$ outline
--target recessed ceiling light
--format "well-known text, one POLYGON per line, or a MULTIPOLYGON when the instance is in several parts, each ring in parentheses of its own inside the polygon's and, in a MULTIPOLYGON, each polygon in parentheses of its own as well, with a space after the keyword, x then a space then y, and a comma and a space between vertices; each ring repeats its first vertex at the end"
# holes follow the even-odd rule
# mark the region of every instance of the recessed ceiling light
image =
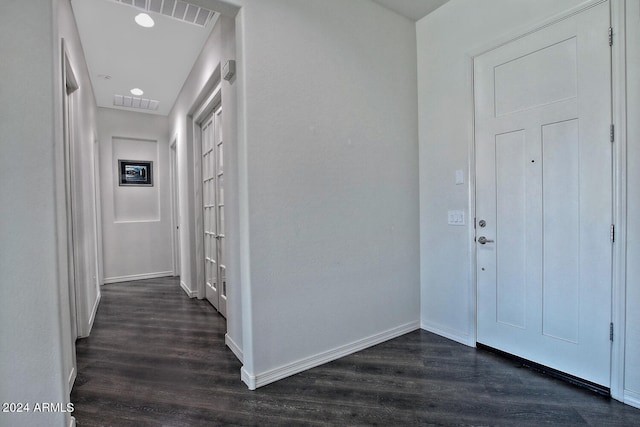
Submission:
POLYGON ((140 96, 144 94, 143 90, 142 90, 138 88, 135 88, 130 90, 131 94, 136 96, 140 96))
POLYGON ((210 22, 215 20, 219 14, 211 10, 201 7, 195 6, 193 0, 112 0, 112 1, 131 6, 148 13, 150 12, 175 19, 202 27, 206 27, 210 22))
POLYGON ((135 21, 135 22, 139 25, 146 28, 149 28, 154 26, 154 20, 148 14, 144 13, 140 13, 134 17, 135 21))

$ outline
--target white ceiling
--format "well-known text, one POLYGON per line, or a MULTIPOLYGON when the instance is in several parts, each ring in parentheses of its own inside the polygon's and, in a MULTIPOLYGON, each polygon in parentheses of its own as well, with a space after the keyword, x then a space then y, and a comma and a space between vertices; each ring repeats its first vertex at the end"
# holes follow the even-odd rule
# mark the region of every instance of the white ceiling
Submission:
POLYGON ((393 11, 414 21, 418 21, 436 9, 450 0, 372 0, 393 11))
POLYGON ((155 21, 155 26, 151 28, 140 27, 134 21, 134 17, 142 11, 134 7, 109 0, 71 0, 98 106, 165 115, 169 114, 177 96, 219 15, 215 15, 205 27, 183 22, 157 13, 147 12, 155 21), (130 90, 137 87, 145 92, 141 97, 159 101, 159 107, 156 111, 113 106, 114 95, 124 95, 131 96, 130 90), (112 76, 105 80, 104 75, 112 76))
MULTIPOLYGON (((157 24, 152 28, 143 28, 134 23, 134 17, 142 10, 119 2, 132 0, 71 0, 72 5, 98 106, 126 110, 168 115, 213 26, 219 17, 217 12, 205 27, 187 23, 157 13, 149 12, 157 24), (114 95, 132 96, 130 90, 137 87, 145 92, 140 98, 159 101, 159 108, 155 111, 114 106, 114 95)), ((449 0, 372 0, 416 22, 449 0)), ((162 0, 150 0, 158 3, 162 0)))

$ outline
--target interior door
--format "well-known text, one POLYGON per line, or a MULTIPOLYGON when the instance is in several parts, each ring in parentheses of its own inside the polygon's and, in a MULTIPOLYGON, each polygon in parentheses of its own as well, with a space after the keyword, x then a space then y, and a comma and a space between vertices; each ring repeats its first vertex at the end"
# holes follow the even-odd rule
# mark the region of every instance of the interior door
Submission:
POLYGON ((214 136, 214 120, 212 114, 203 123, 201 127, 202 131, 202 163, 203 185, 203 216, 205 271, 205 297, 217 310, 219 306, 219 294, 217 280, 217 246, 216 241, 217 237, 215 211, 215 165, 214 136))
POLYGON ((226 317, 226 269, 223 259, 224 225, 224 182, 223 143, 221 125, 222 109, 218 106, 213 112, 201 125, 202 133, 202 162, 203 184, 203 203, 205 274, 205 292, 206 298, 222 315, 226 317))
POLYGON ((219 106, 214 113, 214 138, 216 165, 215 176, 216 229, 217 239, 216 237, 217 250, 216 254, 217 258, 217 282, 219 285, 219 302, 218 309, 221 314, 226 317, 227 297, 226 267, 224 259, 225 219, 224 188, 224 148, 222 130, 222 110, 219 106))
POLYGON ((607 387, 610 383, 610 345, 612 246, 612 151, 609 132, 611 120, 611 89, 608 3, 601 4, 481 55, 474 60, 476 142, 477 342, 484 344, 607 387))

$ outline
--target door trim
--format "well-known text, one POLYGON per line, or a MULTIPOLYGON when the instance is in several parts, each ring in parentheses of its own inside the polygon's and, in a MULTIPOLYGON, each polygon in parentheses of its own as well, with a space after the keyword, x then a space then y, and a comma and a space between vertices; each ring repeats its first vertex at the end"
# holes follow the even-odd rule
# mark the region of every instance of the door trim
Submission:
POLYGON ((93 326, 101 297, 101 286, 103 283, 102 228, 102 218, 101 214, 102 208, 101 202, 100 181, 100 171, 99 167, 100 163, 100 146, 97 134, 94 131, 93 154, 92 152, 93 162, 93 198, 92 202, 93 212, 93 223, 95 259, 95 276, 93 277, 97 295, 92 307, 87 307, 89 310, 87 336, 89 336, 93 326))
POLYGON ((612 321, 614 325, 614 339, 612 345, 611 364, 611 395, 615 400, 625 401, 624 384, 625 357, 626 303, 626 257, 627 233, 626 229, 627 217, 627 136, 626 107, 627 103, 626 86, 626 1, 610 1, 611 24, 614 34, 614 42, 612 48, 612 118, 614 126, 613 169, 613 219, 616 225, 616 235, 613 247, 612 296, 612 321))
POLYGON ((172 140, 170 147, 170 178, 171 200, 171 214, 172 240, 173 276, 180 276, 181 271, 180 244, 180 227, 179 198, 178 155, 177 134, 172 140))
POLYGON ((76 252, 77 246, 76 237, 78 233, 77 217, 74 213, 78 210, 75 205, 77 199, 74 195, 74 175, 73 166, 75 162, 73 144, 74 137, 73 132, 73 110, 74 104, 72 95, 80 88, 71 64, 70 57, 65 40, 61 39, 62 63, 62 155, 64 195, 64 226, 66 265, 66 279, 61 283, 67 283, 70 320, 69 324, 70 342, 71 369, 68 375, 68 388, 72 389, 77 373, 77 367, 75 341, 83 334, 82 324, 79 320, 81 312, 81 304, 77 304, 79 299, 78 285, 77 256, 76 252))
POLYGON ((463 343, 476 348, 477 332, 477 246, 475 242, 476 195, 476 177, 475 104, 474 60, 478 56, 564 20, 600 4, 609 2, 611 24, 614 29, 614 42, 612 48, 612 118, 615 131, 613 153, 613 219, 616 225, 616 237, 613 247, 612 270, 612 321, 614 325, 614 340, 611 347, 611 376, 610 385, 611 397, 620 401, 624 401, 625 318, 626 296, 626 166, 626 147, 627 143, 626 128, 626 73, 625 30, 625 2, 602 0, 591 0, 548 18, 533 26, 521 27, 466 54, 467 69, 466 76, 468 85, 467 100, 469 122, 467 126, 468 138, 468 159, 469 223, 468 227, 469 281, 469 334, 463 343))

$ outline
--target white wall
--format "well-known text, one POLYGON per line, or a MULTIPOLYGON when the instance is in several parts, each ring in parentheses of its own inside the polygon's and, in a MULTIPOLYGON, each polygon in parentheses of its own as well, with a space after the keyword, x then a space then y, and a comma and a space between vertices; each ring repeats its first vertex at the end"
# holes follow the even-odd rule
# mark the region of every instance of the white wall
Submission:
MULTIPOLYGON (((0 104, 0 178, 5 185, 0 186, 0 268, 2 272, 0 290, 0 401, 68 401, 68 390, 65 386, 62 333, 59 298, 63 285, 58 279, 57 268, 56 207, 55 188, 54 139, 52 135, 54 80, 52 76, 55 52, 51 44, 41 42, 50 39, 52 32, 53 12, 50 1, 45 0, 29 2, 14 0, 0 3, 0 53, 5 60, 0 67, 2 81, 11 83, 0 88, 2 100, 14 99, 0 104), (26 112, 37 121, 25 117, 26 112), (22 22, 31 22, 29 27, 22 22)), ((38 417, 32 416, 2 414, 0 420, 5 425, 61 426, 66 418, 61 414, 44 414, 38 417)))
POLYGON ((417 111, 415 45, 415 24, 367 0, 340 1, 246 0, 193 0, 198 4, 234 15, 234 6, 242 7, 236 17, 238 132, 237 149, 240 277, 242 293, 243 380, 253 388, 419 327, 417 111))
POLYGON ((626 300, 627 304, 626 313, 626 355, 624 387, 625 391, 625 401, 640 408, 640 310, 638 306, 640 299, 640 193, 637 189, 637 185, 640 181, 640 125, 638 118, 640 114, 640 2, 636 0, 629 0, 627 4, 627 107, 627 166, 628 170, 627 183, 628 200, 627 211, 627 293, 626 300))
POLYGON ((103 250, 105 283, 109 283, 173 275, 171 224, 171 206, 169 174, 169 145, 168 118, 161 116, 103 108, 98 108, 98 125, 100 140, 103 250), (153 185, 149 187, 135 187, 119 186, 117 171, 119 159, 153 161, 153 185))
POLYGON ((233 18, 224 16, 216 23, 179 95, 169 118, 171 126, 171 141, 176 141, 178 162, 181 229, 181 266, 183 287, 192 296, 198 295, 199 277, 196 264, 195 243, 197 238, 195 222, 201 218, 202 209, 195 207, 194 193, 201 180, 193 166, 194 158, 199 153, 194 153, 193 140, 193 113, 217 85, 221 85, 223 117, 222 122, 222 131, 224 142, 226 228, 225 232, 228 303, 227 312, 227 343, 242 360, 242 318, 240 288, 239 224, 237 188, 238 183, 237 158, 237 97, 235 81, 221 81, 220 68, 227 60, 235 59, 235 23, 233 18))
MULTIPOLYGON (((26 2, 9 0, 0 3, 0 52, 3 58, 0 73, 3 83, 0 94, 4 101, 0 107, 0 178, 5 184, 0 191, 0 270, 2 274, 0 291, 0 401, 5 402, 70 402, 68 381, 73 365, 70 330, 66 246, 66 211, 64 195, 64 170, 62 143, 62 89, 60 36, 65 38, 70 57, 80 88, 76 95, 78 114, 84 123, 75 129, 78 162, 88 161, 92 166, 95 104, 68 2, 44 0, 26 2)), ((81 167, 80 172, 88 181, 75 188, 77 204, 84 213, 78 216, 78 281, 88 314, 99 296, 97 285, 95 231, 93 214, 92 167, 81 167)), ((68 426, 70 419, 69 413, 32 413, 26 414, 0 414, 0 424, 16 426, 68 426)), ((79 321, 89 328, 86 316, 79 321)))
MULTIPOLYGON (((513 2, 509 0, 494 0, 490 2, 477 2, 473 0, 452 0, 417 23, 420 162, 421 321, 424 328, 470 345, 475 345, 475 312, 474 285, 470 272, 470 228, 447 226, 447 209, 464 209, 469 220, 469 201, 472 194, 469 186, 455 186, 455 170, 464 169, 467 184, 470 164, 470 149, 473 137, 471 128, 473 107, 471 80, 471 56, 504 37, 530 28, 544 20, 581 4, 582 0, 513 2)), ((636 302, 640 299, 638 260, 640 249, 638 241, 640 230, 640 201, 632 185, 640 179, 634 166, 640 162, 640 150, 637 143, 640 130, 634 118, 638 116, 638 60, 638 1, 632 0, 628 25, 629 96, 628 211, 627 303, 625 388, 634 394, 637 403, 640 396, 640 370, 637 355, 640 350, 640 320, 636 302)))
POLYGON ((413 23, 369 1, 253 1, 244 1, 240 14, 239 67, 241 125, 240 150, 241 170, 246 170, 247 231, 245 259, 250 261, 250 277, 243 278, 244 380, 251 386, 258 386, 418 327, 419 310, 418 229, 418 190, 415 31, 413 23))

